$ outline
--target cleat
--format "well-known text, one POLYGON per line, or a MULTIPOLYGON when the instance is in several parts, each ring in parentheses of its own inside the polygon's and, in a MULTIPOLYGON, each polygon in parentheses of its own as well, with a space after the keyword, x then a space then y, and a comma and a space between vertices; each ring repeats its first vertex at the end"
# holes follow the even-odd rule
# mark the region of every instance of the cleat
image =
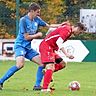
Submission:
POLYGON ((46 70, 47 69, 43 69, 42 71, 44 75, 45 74, 46 70))
POLYGON ((42 89, 42 87, 40 86, 35 86, 34 85, 33 90, 38 91, 42 89))
POLYGON ((52 84, 50 84, 50 90, 54 91, 55 89, 54 83, 52 84))
POLYGON ((50 82, 53 82, 53 80, 52 78, 50 82))
POLYGON ((0 86, 0 90, 4 89, 3 88, 3 83, 1 83, 0 86))
POLYGON ((41 92, 51 92, 51 89, 42 89, 41 92))
POLYGON ((54 87, 50 87, 50 90, 54 91, 56 89, 54 87))

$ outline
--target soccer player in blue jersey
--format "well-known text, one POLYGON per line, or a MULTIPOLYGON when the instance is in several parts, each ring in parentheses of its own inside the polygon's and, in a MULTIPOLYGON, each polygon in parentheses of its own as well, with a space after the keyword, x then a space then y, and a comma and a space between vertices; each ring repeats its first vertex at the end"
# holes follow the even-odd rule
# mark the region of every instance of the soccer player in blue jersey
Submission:
MULTIPOLYGON (((20 18, 19 27, 19 32, 17 37, 15 41, 15 45, 14 47, 16 59, 16 65, 12 66, 4 75, 1 79, 0 77, 0 89, 2 90, 4 82, 11 77, 14 73, 18 71, 22 68, 23 68, 25 62, 25 58, 29 59, 29 60, 34 62, 38 64, 39 65, 41 65, 38 68, 36 82, 35 86, 36 85, 38 85, 41 81, 39 80, 42 80, 43 75, 42 71, 44 67, 43 66, 41 62, 39 54, 33 49, 31 47, 31 41, 34 39, 42 37, 42 33, 41 32, 37 32, 39 26, 45 26, 50 27, 50 25, 49 25, 45 22, 39 17, 40 13, 40 7, 39 5, 35 3, 31 3, 28 8, 28 12, 25 16, 20 18)), ((33 44, 32 46, 34 46, 33 44)))

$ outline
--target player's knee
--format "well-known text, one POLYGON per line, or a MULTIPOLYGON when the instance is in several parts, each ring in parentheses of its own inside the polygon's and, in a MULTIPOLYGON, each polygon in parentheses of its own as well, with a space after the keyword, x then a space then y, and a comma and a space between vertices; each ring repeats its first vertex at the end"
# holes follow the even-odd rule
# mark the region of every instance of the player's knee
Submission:
POLYGON ((24 67, 24 64, 22 63, 17 64, 19 63, 16 64, 17 68, 19 68, 20 69, 24 67))
POLYGON ((19 56, 17 57, 16 58, 16 64, 17 68, 21 69, 22 68, 24 67, 25 59, 23 56, 19 56))
POLYGON ((67 62, 62 61, 61 64, 63 69, 64 68, 67 66, 67 62))
POLYGON ((54 64, 47 64, 46 67, 47 70, 50 69, 53 71, 55 70, 54 64))

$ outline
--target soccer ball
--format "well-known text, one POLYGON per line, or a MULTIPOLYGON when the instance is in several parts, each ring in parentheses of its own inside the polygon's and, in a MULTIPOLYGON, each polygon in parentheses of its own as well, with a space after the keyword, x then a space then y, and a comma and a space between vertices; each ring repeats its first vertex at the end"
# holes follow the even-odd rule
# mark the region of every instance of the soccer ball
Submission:
POLYGON ((69 84, 68 88, 70 89, 68 90, 77 91, 75 90, 80 90, 80 83, 77 81, 71 81, 69 84))

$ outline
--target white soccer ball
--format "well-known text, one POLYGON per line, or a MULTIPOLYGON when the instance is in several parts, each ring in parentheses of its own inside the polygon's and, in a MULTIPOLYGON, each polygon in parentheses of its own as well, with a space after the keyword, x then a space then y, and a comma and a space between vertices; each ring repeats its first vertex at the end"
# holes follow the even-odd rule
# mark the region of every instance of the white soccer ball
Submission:
POLYGON ((80 83, 77 81, 71 81, 69 84, 68 88, 70 89, 68 90, 77 91, 75 90, 80 90, 80 83))

